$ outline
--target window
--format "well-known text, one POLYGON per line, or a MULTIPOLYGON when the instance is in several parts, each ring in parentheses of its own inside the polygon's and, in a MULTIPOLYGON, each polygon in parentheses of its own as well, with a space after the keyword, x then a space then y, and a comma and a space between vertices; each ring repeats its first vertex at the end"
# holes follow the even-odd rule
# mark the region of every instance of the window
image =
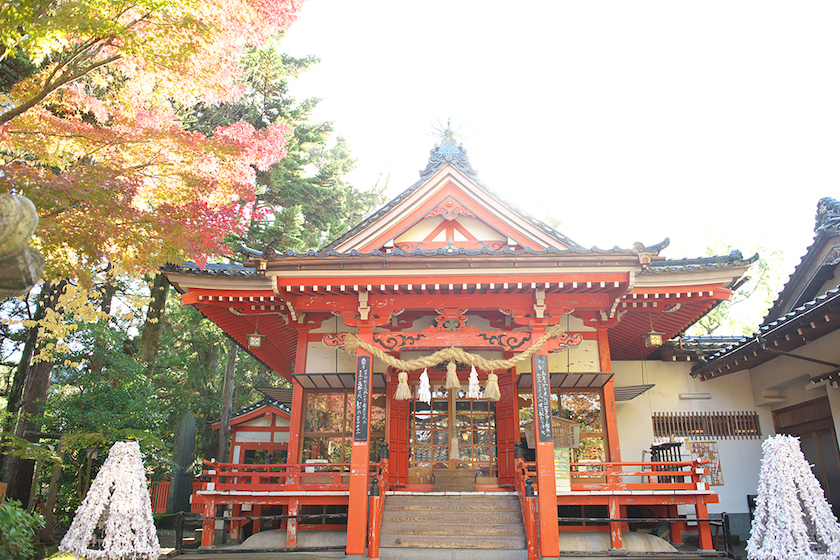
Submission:
MULTIPOLYGON (((604 431, 604 425, 600 391, 575 391, 552 389, 551 398, 552 414, 557 417, 573 421, 580 424, 580 446, 576 449, 572 449, 572 462, 602 462, 607 460, 604 431)), ((533 420, 532 393, 519 393, 519 414, 520 426, 533 420)))
POLYGON ((744 439, 762 437, 757 412, 726 412, 672 412, 654 413, 652 417, 654 433, 654 437, 685 437, 695 439, 724 438, 744 439))
POLYGON ((244 457, 242 462, 245 464, 279 464, 286 463, 287 451, 285 450, 274 450, 272 451, 264 449, 246 449, 244 452, 244 457))
POLYGON ((442 385, 435 384, 431 387, 432 395, 431 405, 414 399, 411 403, 412 417, 410 428, 410 463, 412 467, 429 468, 475 469, 481 477, 497 477, 496 457, 495 402, 467 398, 465 391, 451 392, 442 385))
MULTIPOLYGON (((351 456, 354 414, 354 393, 350 391, 331 392, 307 391, 304 402, 302 463, 309 459, 325 459, 331 463, 349 463, 351 456)), ((371 439, 370 454, 372 461, 379 461, 379 449, 384 441, 386 397, 384 393, 373 393, 371 397, 370 420, 371 439)))

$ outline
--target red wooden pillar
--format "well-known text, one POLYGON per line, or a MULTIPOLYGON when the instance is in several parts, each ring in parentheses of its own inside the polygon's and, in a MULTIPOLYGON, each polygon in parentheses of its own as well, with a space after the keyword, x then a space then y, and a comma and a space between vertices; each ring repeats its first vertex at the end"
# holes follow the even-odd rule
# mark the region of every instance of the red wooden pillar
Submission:
MULTIPOLYGON (((543 558, 559 558, 559 529, 554 464, 554 444, 552 430, 550 396, 550 387, 547 352, 541 349, 532 358, 532 377, 535 429, 535 445, 537 472, 540 552, 543 558)), ((539 338, 546 332, 543 325, 532 326, 532 341, 539 338)))
MULTIPOLYGON (((607 448, 608 454, 608 460, 612 462, 621 462, 620 451, 613 378, 603 386, 603 405, 607 448)), ((598 328, 598 343, 600 363, 600 368, 602 372, 612 372, 608 335, 606 325, 600 325, 598 328)))
MULTIPOLYGON (((610 544, 612 549, 623 549, 622 523, 618 522, 610 521, 610 544)), ((621 508, 619 505, 617 496, 609 496, 608 500, 609 519, 621 519, 621 508)))
POLYGON ((205 518, 202 525, 202 535, 201 548, 213 548, 215 540, 215 519, 207 519, 215 517, 216 513, 216 506, 215 501, 211 498, 207 498, 204 507, 204 516, 205 518))
POLYGON ((519 439, 518 406, 518 397, 512 371, 501 372, 498 381, 500 387, 501 399, 496 404, 496 421, 498 456, 498 478, 500 486, 513 485, 515 480, 514 455, 514 445, 519 439))
MULTIPOLYGON (((233 541, 241 541, 241 529, 242 521, 238 519, 231 519, 229 527, 229 538, 233 541)), ((242 513, 242 509, 241 504, 233 504, 231 512, 231 517, 236 518, 241 517, 242 513)))
MULTIPOLYGON (((670 539, 672 544, 682 544, 682 531, 685 530, 685 523, 681 522, 670 522, 670 539)), ((677 505, 672 505, 667 507, 667 517, 674 519, 679 516, 677 505)))
MULTIPOLYGON (((703 551, 714 551, 714 546, 711 535, 710 526, 709 522, 698 522, 697 525, 698 531, 699 549, 703 551)), ((698 495, 696 499, 695 507, 696 519, 708 519, 708 513, 707 506, 703 495, 698 495)))
POLYGON ((262 514, 262 505, 254 505, 251 514, 256 518, 252 520, 252 534, 256 534, 260 532, 262 527, 262 520, 258 518, 260 518, 262 514))
MULTIPOLYGON (((304 388, 293 377, 292 381, 293 391, 291 409, 289 435, 289 440, 287 450, 287 463, 299 463, 301 456, 301 440, 300 436, 302 429, 302 420, 304 413, 304 388)), ((306 372, 308 329, 304 328, 298 329, 294 372, 297 374, 306 372)))
MULTIPOLYGON (((364 555, 366 549, 367 537, 368 482, 370 446, 370 401, 372 356, 360 347, 356 354, 355 406, 349 489, 349 498, 346 555, 364 555)), ((372 326, 365 326, 360 328, 358 335, 362 341, 373 344, 372 326)))
POLYGON ((286 549, 295 549, 297 546, 297 536, 298 520, 294 516, 299 515, 299 499, 294 497, 289 499, 289 503, 287 509, 287 515, 291 517, 287 520, 286 529, 286 549))

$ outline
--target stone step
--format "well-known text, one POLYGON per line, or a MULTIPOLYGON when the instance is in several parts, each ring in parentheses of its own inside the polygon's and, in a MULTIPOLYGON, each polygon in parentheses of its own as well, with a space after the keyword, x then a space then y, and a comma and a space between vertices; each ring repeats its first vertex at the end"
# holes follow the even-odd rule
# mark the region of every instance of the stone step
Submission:
POLYGON ((380 540, 380 548, 387 548, 458 549, 508 549, 517 550, 526 548, 525 537, 497 536, 448 536, 434 535, 430 536, 414 535, 389 538, 380 540))
MULTIPOLYGON (((380 535, 390 534, 409 535, 463 535, 465 532, 463 525, 458 525, 450 524, 442 525, 437 520, 424 523, 416 523, 409 526, 402 524, 391 524, 382 527, 380 535)), ((476 536, 487 535, 494 536, 521 536, 522 532, 517 526, 509 523, 502 524, 469 525, 469 536, 476 536)))
POLYGON ((521 514, 516 496, 463 495, 459 496, 390 496, 385 500, 380 537, 380 548, 389 548, 518 550, 527 547, 521 514))
POLYGON ((504 512, 499 513, 487 512, 466 516, 458 512, 401 512, 385 511, 383 515, 383 526, 387 523, 402 524, 429 523, 448 524, 460 526, 481 526, 491 524, 522 524, 521 516, 504 512))
POLYGON ((515 500, 491 501, 433 500, 425 501, 395 500, 390 497, 385 500, 385 507, 395 510, 402 510, 433 511, 437 510, 452 511, 456 510, 465 512, 490 510, 497 511, 520 511, 519 502, 515 500))

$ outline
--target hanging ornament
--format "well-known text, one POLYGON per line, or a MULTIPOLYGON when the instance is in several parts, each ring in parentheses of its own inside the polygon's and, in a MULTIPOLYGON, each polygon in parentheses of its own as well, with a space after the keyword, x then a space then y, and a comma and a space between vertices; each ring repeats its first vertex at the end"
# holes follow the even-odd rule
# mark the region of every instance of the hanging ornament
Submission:
POLYGON ((394 400, 409 400, 411 397, 411 392, 408 383, 408 375, 406 371, 401 371, 398 375, 398 386, 395 392, 394 396, 394 400))
POLYGON ((480 386, 476 369, 472 364, 470 372, 469 379, 468 398, 472 399, 476 399, 480 398, 480 386))
POLYGON ((459 441, 457 437, 452 437, 450 443, 450 451, 449 460, 459 460, 461 459, 459 447, 459 441))
POLYGON ((431 403, 431 395, 429 379, 427 369, 424 370, 420 377, 420 382, 417 394, 417 399, 422 402, 429 404, 431 403))
POLYGON ((447 371, 446 381, 445 384, 445 388, 449 390, 460 390, 461 385, 456 372, 457 364, 453 361, 448 362, 446 367, 447 371))
POLYGON ((491 401, 499 401, 501 398, 497 375, 491 372, 488 376, 488 379, 484 391, 484 398, 491 401))

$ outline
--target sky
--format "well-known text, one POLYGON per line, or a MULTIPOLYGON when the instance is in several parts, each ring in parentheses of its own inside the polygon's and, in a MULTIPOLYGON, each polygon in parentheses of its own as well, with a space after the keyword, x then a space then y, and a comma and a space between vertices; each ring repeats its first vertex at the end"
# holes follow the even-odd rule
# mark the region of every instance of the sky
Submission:
POLYGON ((712 242, 729 243, 746 253, 758 247, 784 251, 784 279, 812 242, 817 201, 824 196, 840 197, 840 71, 840 2, 717 1, 693 2, 655 1, 465 1, 307 0, 281 47, 292 55, 314 54, 323 61, 290 85, 293 96, 323 98, 313 117, 334 122, 336 132, 347 139, 358 164, 349 181, 362 189, 374 184, 381 173, 390 174, 388 197, 395 196, 416 182, 436 141, 435 128, 451 119, 481 180, 492 190, 534 216, 559 220, 558 230, 585 247, 629 247, 638 240, 650 246, 670 237, 669 257, 701 256, 701 249, 712 242))

